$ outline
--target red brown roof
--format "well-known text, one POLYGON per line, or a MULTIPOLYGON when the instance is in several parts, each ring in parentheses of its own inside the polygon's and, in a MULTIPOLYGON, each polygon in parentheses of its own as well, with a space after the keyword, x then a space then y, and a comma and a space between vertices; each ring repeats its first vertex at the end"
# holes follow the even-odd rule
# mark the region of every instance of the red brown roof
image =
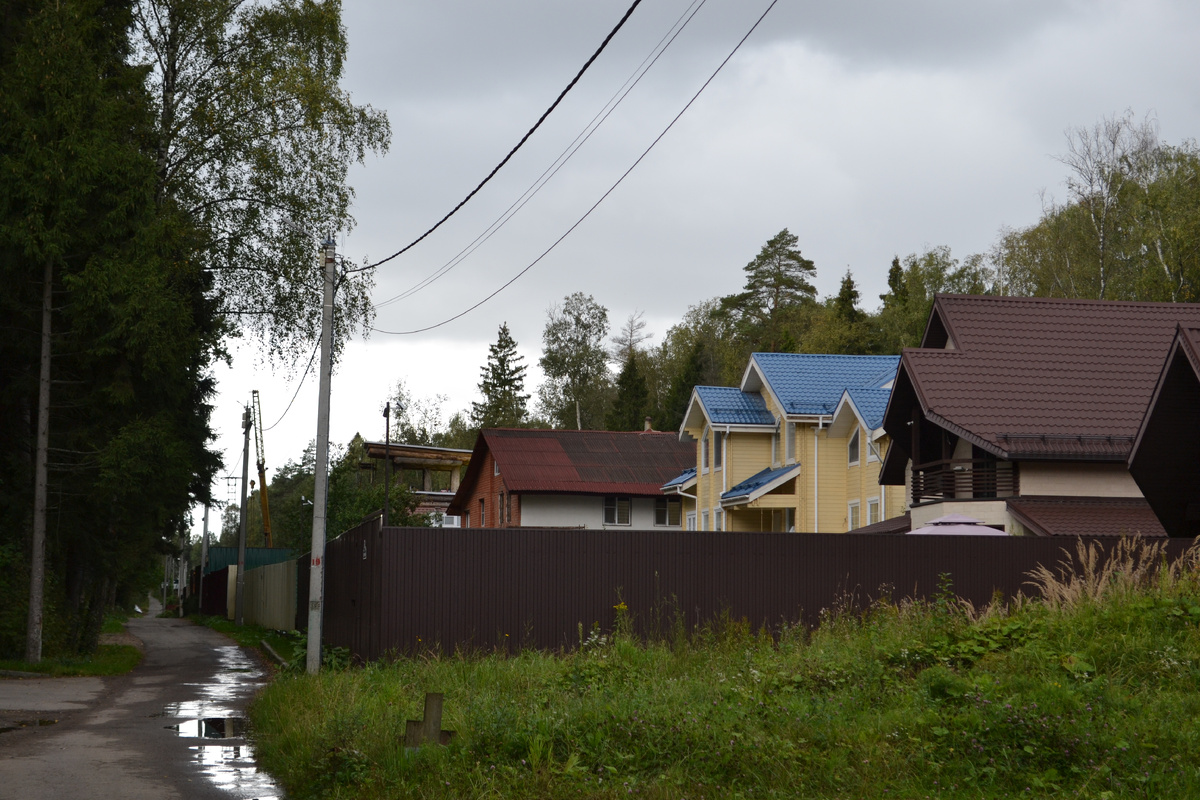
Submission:
POLYGON ((1044 536, 1128 536, 1165 537, 1167 533, 1156 517, 1148 502, 1141 498, 1025 496, 1009 498, 1006 503, 1010 514, 1034 534, 1044 536))
POLYGON ((1179 323, 1200 328, 1200 304, 1153 303, 949 295, 937 295, 921 348, 905 349, 884 427, 903 448, 912 401, 918 403, 925 418, 1003 458, 1065 458, 1075 460, 1125 460, 1137 433, 1179 323))
POLYGON ((528 429, 485 429, 480 433, 470 465, 460 487, 460 493, 473 484, 485 459, 480 457, 485 450, 490 451, 498 466, 505 485, 511 493, 616 494, 660 497, 662 485, 696 463, 695 444, 680 443, 676 434, 655 431, 627 432, 528 429))

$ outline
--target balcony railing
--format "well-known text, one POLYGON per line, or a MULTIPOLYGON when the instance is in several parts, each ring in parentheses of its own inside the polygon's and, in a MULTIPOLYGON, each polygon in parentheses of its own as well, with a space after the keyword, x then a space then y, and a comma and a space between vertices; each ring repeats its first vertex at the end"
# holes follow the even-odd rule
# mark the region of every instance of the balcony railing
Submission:
POLYGON ((949 499, 985 499, 1010 497, 1019 493, 1018 473, 1015 463, 988 459, 949 459, 914 465, 912 472, 912 504, 949 499))

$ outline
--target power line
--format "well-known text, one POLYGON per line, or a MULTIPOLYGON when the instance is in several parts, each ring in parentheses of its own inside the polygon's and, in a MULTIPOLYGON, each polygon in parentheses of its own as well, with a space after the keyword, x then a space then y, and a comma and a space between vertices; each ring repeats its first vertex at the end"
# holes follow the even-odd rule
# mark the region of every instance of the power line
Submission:
POLYGON ((263 433, 271 430, 283 421, 287 415, 295 401, 302 387, 314 361, 319 345, 319 340, 314 346, 305 370, 290 401, 282 415, 270 426, 263 429, 263 433))
POLYGON ((634 0, 621 19, 606 37, 598 48, 532 127, 489 174, 461 201, 448 213, 428 230, 412 242, 395 253, 372 264, 350 270, 352 272, 364 271, 381 265, 397 257, 413 247, 436 230, 468 202, 512 157, 524 144, 554 110, 603 51, 643 0, 634 0))
POLYGON ((410 335, 426 332, 440 327, 456 320, 475 310, 493 298, 529 271, 552 251, 585 220, 624 180, 641 162, 691 106, 700 95, 716 77, 779 1, 773 0, 767 8, 698 90, 681 110, 633 163, 601 197, 572 225, 544 251, 535 259, 489 295, 463 311, 438 323, 421 328, 407 331, 387 331, 372 327, 372 331, 388 335, 410 335))
POLYGON ((373 308, 378 309, 413 295, 442 277, 472 254, 525 206, 583 146, 631 92, 682 32, 708 0, 693 0, 645 58, 577 136, 531 185, 507 209, 470 243, 434 272, 413 286, 386 300, 373 304, 373 308))

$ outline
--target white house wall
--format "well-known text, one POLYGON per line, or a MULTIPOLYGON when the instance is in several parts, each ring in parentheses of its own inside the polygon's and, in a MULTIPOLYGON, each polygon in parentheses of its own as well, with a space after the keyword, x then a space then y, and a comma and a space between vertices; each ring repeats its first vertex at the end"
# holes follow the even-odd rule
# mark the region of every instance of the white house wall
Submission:
POLYGON ((521 499, 521 527, 577 528, 650 529, 663 526, 655 526, 655 498, 631 498, 631 525, 604 525, 604 497, 587 495, 544 495, 522 494, 521 499))

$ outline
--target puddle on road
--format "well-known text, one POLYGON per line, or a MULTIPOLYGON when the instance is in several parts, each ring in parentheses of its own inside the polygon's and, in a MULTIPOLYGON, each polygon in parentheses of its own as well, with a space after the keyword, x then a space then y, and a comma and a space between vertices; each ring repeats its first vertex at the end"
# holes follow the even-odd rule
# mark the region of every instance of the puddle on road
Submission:
MULTIPOLYGON (((167 704, 156 717, 171 718, 176 724, 164 726, 179 736, 201 740, 242 739, 249 734, 249 726, 241 711, 245 703, 263 684, 264 673, 255 660, 236 646, 217 648, 219 664, 215 673, 207 683, 185 684, 195 689, 197 699, 167 704)), ((231 798, 250 800, 284 800, 284 792, 256 764, 252 747, 245 744, 200 744, 187 747, 199 773, 212 784, 227 791, 231 798)))
POLYGON ((253 758, 253 748, 245 745, 235 746, 202 745, 190 747, 203 775, 215 785, 239 796, 259 800, 283 800, 284 795, 267 774, 259 770, 253 758))
POLYGON ((175 725, 167 726, 167 729, 174 730, 182 737, 213 739, 224 739, 243 738, 247 729, 246 719, 236 716, 218 717, 186 720, 175 725))

